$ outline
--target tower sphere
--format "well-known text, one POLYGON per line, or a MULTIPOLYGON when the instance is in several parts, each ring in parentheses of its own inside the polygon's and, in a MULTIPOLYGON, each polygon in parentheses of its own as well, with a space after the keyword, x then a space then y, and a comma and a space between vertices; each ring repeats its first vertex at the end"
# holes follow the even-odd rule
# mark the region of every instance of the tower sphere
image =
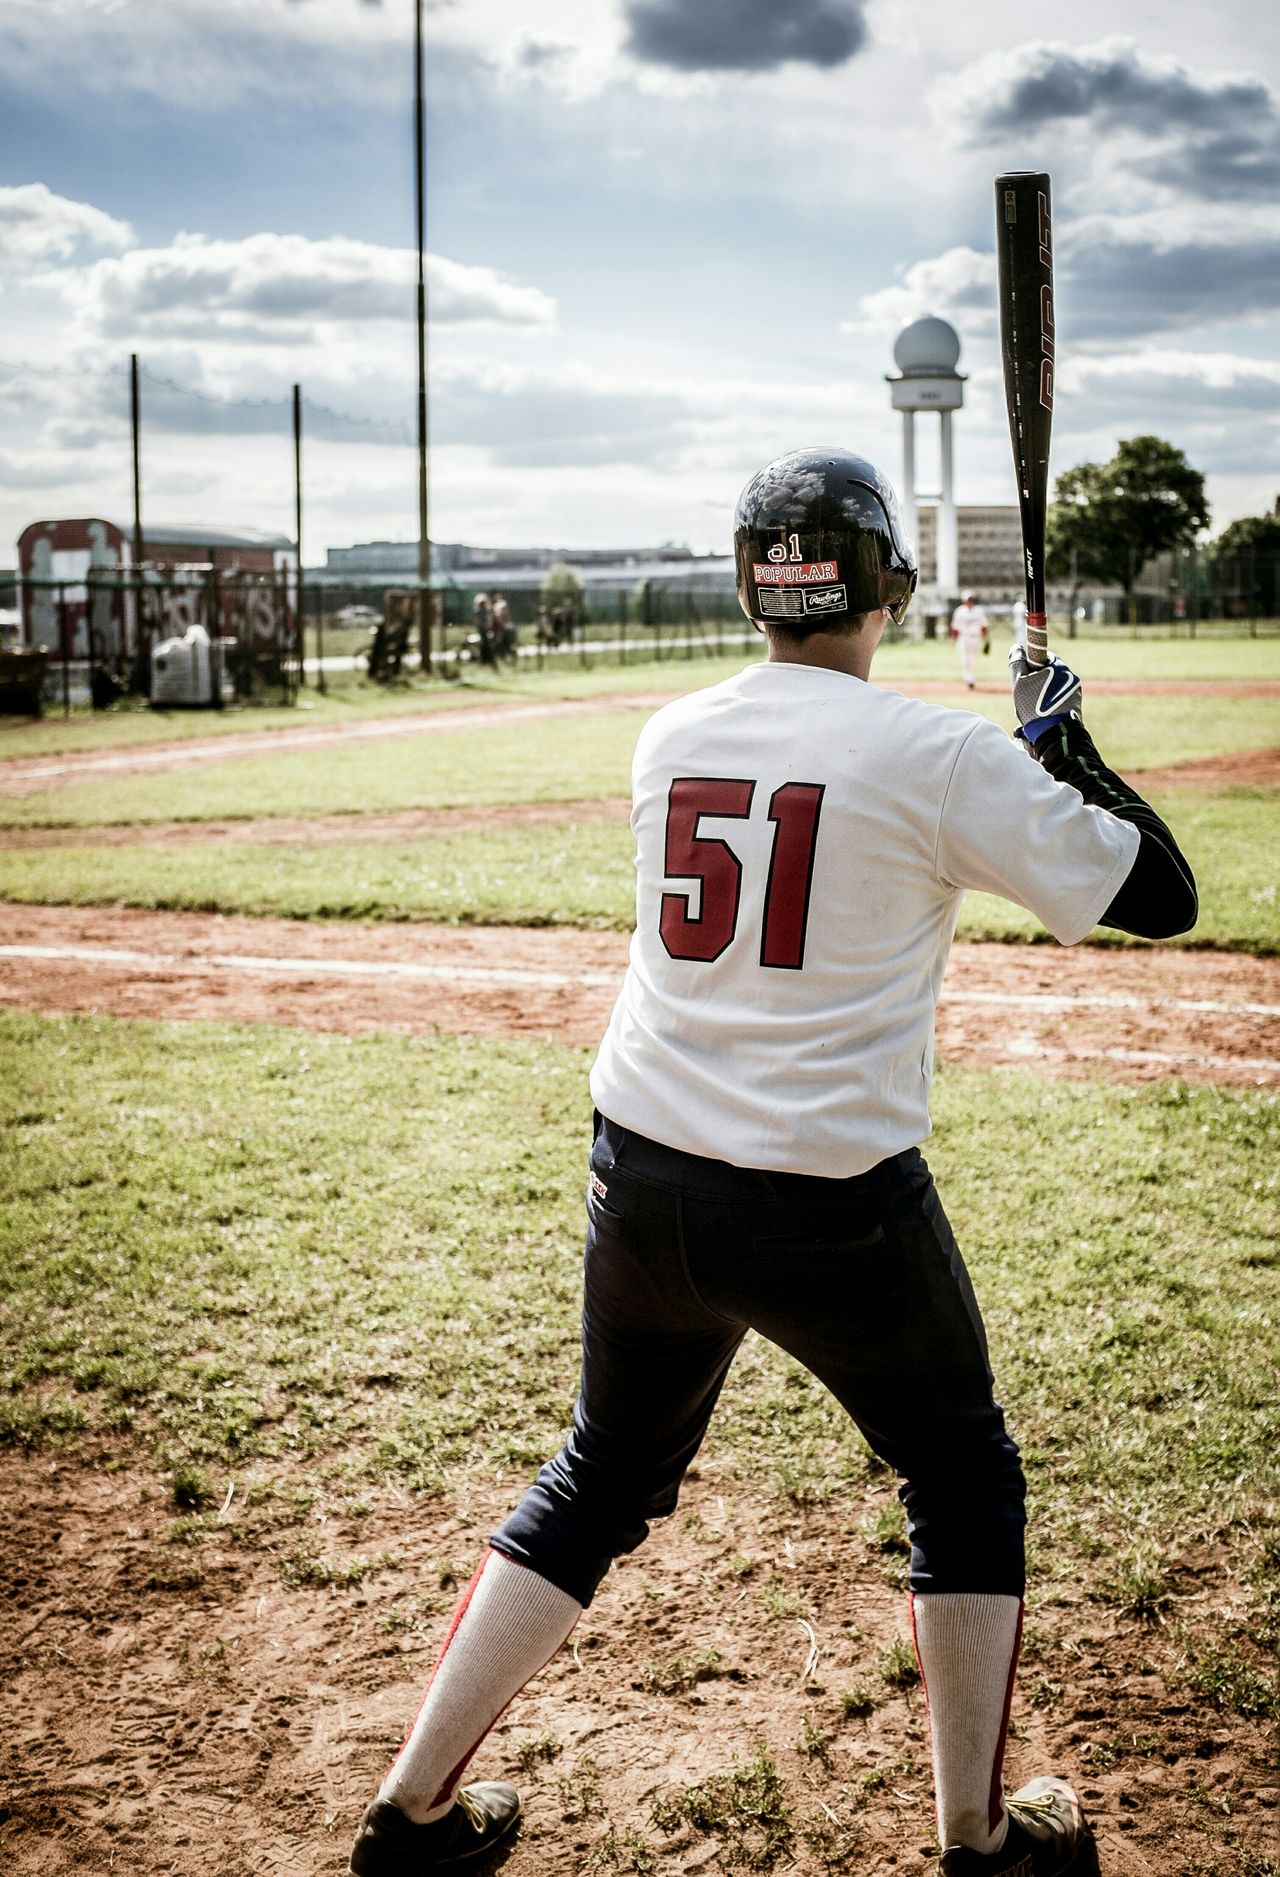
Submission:
POLYGON ((902 330, 894 344, 894 361, 903 376, 944 376, 955 373, 960 354, 960 340, 953 327, 946 321, 932 315, 917 320, 902 330))

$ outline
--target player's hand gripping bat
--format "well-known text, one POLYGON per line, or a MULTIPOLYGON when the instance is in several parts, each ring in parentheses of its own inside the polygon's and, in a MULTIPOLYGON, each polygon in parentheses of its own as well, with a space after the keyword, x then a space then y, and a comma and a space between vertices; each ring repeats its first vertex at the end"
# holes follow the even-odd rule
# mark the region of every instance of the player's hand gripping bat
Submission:
POLYGON ((1048 655, 1044 589, 1045 526, 1055 370, 1055 347, 1050 180, 1047 173, 1010 172, 996 178, 996 237, 1000 334, 1010 431, 1018 483, 1026 585, 1028 663, 1043 666, 1048 655))

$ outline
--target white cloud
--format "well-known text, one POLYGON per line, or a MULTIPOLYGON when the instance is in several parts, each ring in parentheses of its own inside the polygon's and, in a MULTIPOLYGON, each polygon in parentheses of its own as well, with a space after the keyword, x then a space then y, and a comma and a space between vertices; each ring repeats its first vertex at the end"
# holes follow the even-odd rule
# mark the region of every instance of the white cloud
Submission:
POLYGON ((0 452, 0 487, 24 492, 72 487, 85 472, 85 465, 58 454, 27 453, 15 456, 11 453, 0 452))
POLYGON ((858 304, 858 318, 841 324, 841 330, 857 337, 883 338, 913 320, 930 313, 948 319, 963 332, 986 332, 994 318, 995 288, 995 254, 960 245, 902 268, 898 282, 863 296, 858 304))
POLYGON ((0 0, 0 33, 8 81, 43 92, 99 92, 117 99, 145 94, 204 113, 282 93, 331 95, 336 88, 385 93, 399 63, 412 17, 404 4, 364 5, 352 0, 149 0, 0 0))
POLYGON ((32 263, 66 260, 81 247, 123 249, 134 239, 129 225, 88 204, 55 194, 46 184, 40 182, 14 186, 0 186, 0 263, 7 267, 23 267, 32 263))
POLYGON ((1178 59, 1146 53, 1132 38, 1112 37, 1078 48, 1056 41, 1034 41, 986 56, 934 90, 935 115, 959 128, 964 142, 983 146, 1034 126, 1070 124, 1085 132, 1095 146, 1101 138, 1160 152, 1131 158, 1131 164, 1153 185, 1219 202, 1251 196, 1273 197, 1280 180, 1280 98, 1259 74, 1194 71, 1178 59))
MULTIPOLYGON (((1065 344, 1110 345, 1135 342, 1151 334, 1209 327, 1272 314, 1280 273, 1280 226, 1269 213, 1240 209, 1229 211, 1190 203, 1120 215, 1103 213, 1073 218, 1055 217, 1055 268, 1060 332, 1065 344)), ((949 319, 967 338, 994 335, 996 315, 994 252, 963 246, 906 265, 896 282, 862 297, 856 318, 843 328, 853 334, 884 334, 928 312, 949 319)))
MULTIPOLYGON (((106 336, 143 335, 254 344, 306 344, 318 328, 413 320, 416 264, 413 252, 340 237, 312 240, 299 235, 254 234, 232 242, 184 232, 165 248, 139 248, 77 268, 57 269, 36 277, 34 285, 59 290, 74 307, 83 328, 106 336)), ((431 256, 428 283, 431 320, 436 323, 542 328, 555 322, 555 302, 538 288, 514 283, 493 269, 431 256)))

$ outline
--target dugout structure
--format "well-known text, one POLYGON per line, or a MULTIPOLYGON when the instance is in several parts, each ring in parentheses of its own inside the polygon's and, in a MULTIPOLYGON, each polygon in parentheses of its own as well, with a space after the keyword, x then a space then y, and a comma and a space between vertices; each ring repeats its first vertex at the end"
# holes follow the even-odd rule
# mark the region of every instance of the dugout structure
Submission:
POLYGON ((142 565, 133 564, 130 541, 121 526, 100 518, 34 522, 19 538, 17 591, 23 645, 46 650, 50 662, 46 688, 55 698, 88 691, 98 703, 126 688, 148 694, 151 651, 162 641, 182 638, 193 625, 207 631, 218 667, 231 682, 235 701, 292 702, 302 673, 296 553, 285 537, 197 528, 147 530, 142 565))
POLYGON ((87 691, 95 704, 106 703, 127 689, 149 695, 152 652, 162 642, 183 638, 195 626, 208 633, 215 676, 213 702, 293 704, 301 671, 296 604, 291 591, 282 578, 233 572, 225 575, 215 568, 187 568, 164 574, 145 568, 141 574, 90 574, 80 581, 23 581, 23 598, 41 628, 37 647, 47 656, 45 695, 68 703, 87 691))

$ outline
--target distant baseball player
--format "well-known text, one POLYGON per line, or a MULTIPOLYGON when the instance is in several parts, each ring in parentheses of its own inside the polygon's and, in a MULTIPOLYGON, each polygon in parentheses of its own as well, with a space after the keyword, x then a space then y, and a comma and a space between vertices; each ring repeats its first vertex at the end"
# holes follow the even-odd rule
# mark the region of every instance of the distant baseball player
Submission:
POLYGON ((942 1877, 1055 1877, 1075 1867, 1090 1838, 1071 1786, 1045 1775, 1005 1799, 1001 1766, 1022 1623, 1024 1478, 994 1391, 979 1308, 919 1145, 927 1135, 935 1004, 963 890, 986 889, 1032 909, 1062 944, 1081 941, 1099 921, 1154 938, 1186 930, 1197 916, 1194 881, 1164 823, 1104 765, 1082 723, 1080 682, 1061 663, 1036 671, 1011 653, 1017 739, 978 716, 903 697, 867 681, 880 637, 906 610, 917 576, 892 489, 870 462, 841 451, 803 451, 771 464, 749 482, 736 511, 735 544, 740 602, 769 640, 769 660, 662 709, 641 732, 632 772, 638 920, 628 971, 590 1080, 597 1113, 588 1184, 581 1385, 569 1438, 492 1540, 457 1611, 410 1735, 364 1817, 350 1863, 358 1877, 420 1877, 482 1856, 516 1826, 519 1796, 505 1783, 460 1784, 475 1748, 526 1681, 558 1651, 615 1558, 643 1542, 651 1519, 670 1514, 743 1335, 752 1327, 800 1361, 834 1393, 876 1452, 899 1473, 911 1540, 911 1619, 928 1700, 942 1877))
POLYGON ((1027 635, 1027 621, 1028 611, 1025 597, 1018 595, 1014 600, 1011 613, 1011 621, 1015 646, 1025 648, 1027 635))
POLYGON ((967 688, 974 689, 976 685, 976 662, 978 654, 989 641, 989 622, 985 611, 980 605, 976 594, 967 591, 952 616, 950 632, 957 642, 964 681, 967 688))

